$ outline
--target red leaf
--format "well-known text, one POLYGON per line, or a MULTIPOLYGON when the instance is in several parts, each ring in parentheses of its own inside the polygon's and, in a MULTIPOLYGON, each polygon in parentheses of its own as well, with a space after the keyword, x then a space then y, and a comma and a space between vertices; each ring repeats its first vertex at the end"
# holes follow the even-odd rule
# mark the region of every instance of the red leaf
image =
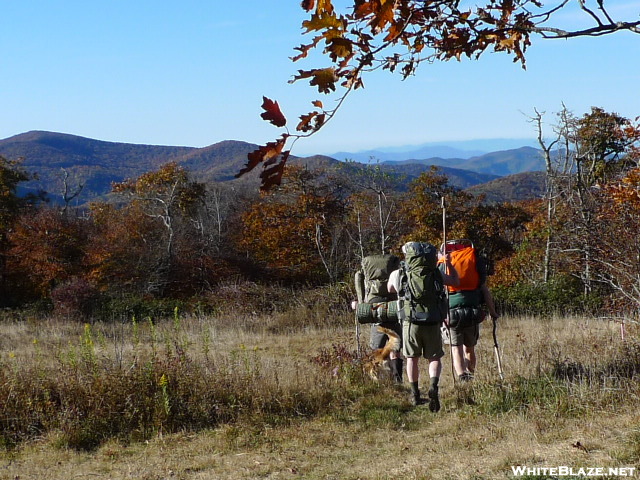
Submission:
POLYGON ((254 169, 259 164, 263 162, 268 165, 274 162, 276 157, 281 154, 287 139, 287 135, 283 135, 280 139, 275 142, 269 142, 265 145, 252 152, 247 155, 248 162, 242 170, 234 176, 238 178, 244 174, 254 169))
POLYGON ((310 11, 314 8, 315 4, 315 0, 302 0, 301 5, 301 6, 306 12, 310 11))
POLYGON ((274 186, 280 185, 284 171, 285 166, 290 153, 290 151, 286 151, 282 154, 280 162, 273 166, 267 169, 264 169, 260 176, 262 180, 260 190, 267 191, 274 186))
POLYGON ((278 104, 278 103, 271 100, 266 97, 263 97, 263 101, 262 108, 266 111, 260 115, 264 120, 268 121, 277 127, 284 127, 286 124, 286 119, 282 113, 278 104))

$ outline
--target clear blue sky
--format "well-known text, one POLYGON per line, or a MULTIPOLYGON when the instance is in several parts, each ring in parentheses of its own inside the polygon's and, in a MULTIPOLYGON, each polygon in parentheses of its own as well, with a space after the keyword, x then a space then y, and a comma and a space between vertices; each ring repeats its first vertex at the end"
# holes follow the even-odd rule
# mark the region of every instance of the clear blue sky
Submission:
MULTIPOLYGON (((286 83, 300 66, 289 61, 294 47, 309 40, 301 34, 300 22, 305 18, 297 0, 193 1, 110 1, 106 2, 33 0, 25 1, 3 1, 0 31, 0 54, 3 69, 0 78, 0 139, 31 130, 45 130, 74 134, 107 141, 200 147, 229 139, 260 143, 275 139, 281 131, 260 119, 262 95, 278 100, 293 127, 299 114, 309 111, 310 102, 318 98, 331 106, 331 101, 303 82, 286 83)), ((640 115, 640 35, 623 33, 595 39, 551 40, 535 39, 528 52, 526 72, 505 55, 489 54, 476 61, 452 62, 421 66, 416 76, 405 81, 387 72, 378 73, 350 98, 342 112, 315 137, 297 143, 293 154, 330 153, 342 150, 355 151, 380 147, 475 139, 532 137, 536 134, 528 119, 535 109, 548 112, 549 123, 563 104, 579 116, 595 105, 631 118, 640 115)), ((610 0, 613 12, 624 12, 625 20, 639 19, 640 1, 610 0)))

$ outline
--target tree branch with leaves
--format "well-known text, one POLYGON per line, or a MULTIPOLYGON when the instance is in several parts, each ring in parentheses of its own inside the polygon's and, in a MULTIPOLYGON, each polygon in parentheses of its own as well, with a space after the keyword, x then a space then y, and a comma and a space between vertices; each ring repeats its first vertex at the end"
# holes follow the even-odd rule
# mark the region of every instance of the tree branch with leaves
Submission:
POLYGON ((298 139, 314 135, 334 117, 351 92, 364 86, 364 79, 367 74, 380 69, 399 73, 403 79, 413 75, 420 64, 464 58, 477 59, 487 51, 506 53, 524 68, 526 51, 534 35, 549 39, 556 39, 589 36, 593 37, 624 31, 640 33, 640 21, 617 20, 605 6, 605 0, 577 0, 577 10, 593 23, 593 27, 574 30, 552 23, 560 13, 576 5, 576 1, 564 0, 549 7, 536 0, 487 0, 470 5, 460 0, 354 0, 349 2, 344 13, 339 13, 331 0, 302 0, 301 7, 310 17, 302 22, 303 34, 311 36, 311 40, 295 48, 297 54, 291 58, 295 62, 308 58, 311 52, 319 50, 329 64, 299 70, 289 83, 305 80, 321 94, 336 95, 334 108, 326 108, 321 100, 312 101, 314 109, 302 115, 293 132, 289 129, 287 121, 277 102, 264 96, 262 118, 285 131, 279 138, 260 147, 249 154, 247 164, 236 176, 240 176, 262 164, 261 187, 264 191, 279 184, 293 145, 298 139))

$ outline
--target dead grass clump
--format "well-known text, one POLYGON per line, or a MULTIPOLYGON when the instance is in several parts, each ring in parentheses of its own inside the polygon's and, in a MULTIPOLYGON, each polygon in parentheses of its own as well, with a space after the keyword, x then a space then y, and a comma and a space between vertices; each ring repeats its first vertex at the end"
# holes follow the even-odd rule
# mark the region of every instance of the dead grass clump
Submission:
POLYGON ((351 402, 360 394, 357 388, 345 388, 345 381, 353 387, 358 377, 331 376, 307 363, 285 362, 275 356, 263 355, 260 349, 239 344, 226 351, 204 346, 178 320, 161 324, 130 324, 128 339, 121 336, 110 338, 94 326, 86 325, 73 342, 65 345, 34 342, 31 353, 23 352, 19 359, 10 353, 0 366, 0 412, 0 443, 9 447, 54 431, 60 431, 59 444, 77 449, 92 450, 112 437, 126 442, 147 439, 160 432, 193 431, 228 423, 246 422, 251 425, 286 423, 289 419, 322 414, 336 406, 351 402))

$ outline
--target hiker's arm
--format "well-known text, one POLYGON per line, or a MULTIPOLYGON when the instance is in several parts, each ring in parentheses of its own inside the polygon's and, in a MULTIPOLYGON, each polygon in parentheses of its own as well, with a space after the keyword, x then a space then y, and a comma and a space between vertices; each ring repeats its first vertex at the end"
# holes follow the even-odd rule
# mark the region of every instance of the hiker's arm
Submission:
MULTIPOLYGON (((451 263, 450 254, 444 255, 444 259, 445 268, 443 274, 443 280, 446 285, 454 287, 459 286, 460 282, 458 273, 455 268, 451 263)), ((443 256, 439 254, 441 259, 443 256)))
POLYGON ((387 289, 389 293, 398 293, 399 287, 399 275, 400 271, 398 270, 394 270, 390 275, 387 285, 387 289))
POLYGON ((486 284, 487 283, 483 283, 480 288, 484 299, 484 301, 488 308, 490 316, 495 320, 499 318, 499 316, 495 308, 494 300, 490 291, 486 284))

